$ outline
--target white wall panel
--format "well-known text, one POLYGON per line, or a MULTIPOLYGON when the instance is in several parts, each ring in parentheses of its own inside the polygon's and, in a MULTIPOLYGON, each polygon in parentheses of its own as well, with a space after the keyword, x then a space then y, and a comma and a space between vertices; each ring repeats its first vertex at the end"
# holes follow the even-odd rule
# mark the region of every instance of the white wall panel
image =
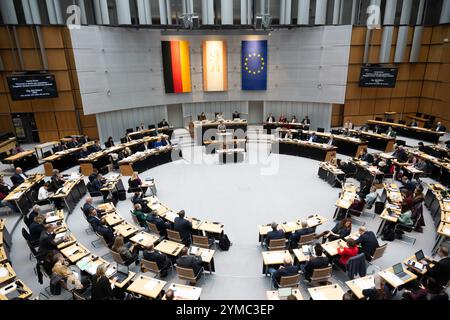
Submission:
POLYGON ((185 104, 189 103, 223 101, 286 101, 343 104, 345 95, 351 34, 351 26, 325 26, 286 30, 277 30, 269 36, 219 35, 200 35, 178 36, 177 39, 190 40, 192 93, 186 94, 165 94, 163 81, 161 51, 161 40, 175 39, 175 37, 164 35, 159 30, 118 28, 94 26, 85 26, 71 30, 71 34, 85 115, 125 109, 181 103, 185 104), (269 45, 268 68, 268 91, 241 91, 241 41, 247 39, 267 39, 269 45), (228 72, 229 90, 225 92, 203 92, 202 77, 202 61, 201 42, 205 40, 226 40, 228 47, 228 72), (111 95, 107 94, 110 89, 111 95))

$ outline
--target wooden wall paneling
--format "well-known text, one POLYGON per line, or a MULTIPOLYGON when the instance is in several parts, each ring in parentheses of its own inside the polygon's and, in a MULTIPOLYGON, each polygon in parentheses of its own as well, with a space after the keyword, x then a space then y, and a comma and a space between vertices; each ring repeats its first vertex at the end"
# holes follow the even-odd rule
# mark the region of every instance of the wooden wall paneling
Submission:
POLYGON ((378 45, 372 45, 369 51, 369 57, 368 59, 369 63, 377 64, 379 62, 379 58, 380 46, 378 45))
POLYGON ((441 67, 441 64, 439 63, 428 63, 426 66, 426 70, 424 78, 424 80, 435 81, 437 81, 439 76, 439 71, 441 67))
POLYGON ((436 82, 434 99, 435 98, 444 101, 450 102, 450 83, 440 82, 441 83, 436 82))
POLYGON ((12 122, 10 114, 0 114, 0 131, 3 132, 14 132, 14 128, 12 122))
POLYGON ((10 47, 10 37, 8 29, 6 26, 0 26, 0 49, 9 49, 10 47))
POLYGON ((97 127, 92 127, 90 128, 83 128, 83 133, 89 137, 91 139, 99 139, 99 135, 98 132, 97 127))
POLYGON ((391 89, 392 91, 391 97, 396 98, 401 97, 405 97, 408 85, 408 81, 397 81, 395 88, 391 89))
POLYGON ((1 51, 0 49, 0 54, 2 59, 4 70, 2 71, 6 72, 11 73, 9 72, 19 71, 20 68, 17 56, 10 50, 2 49, 1 51))
POLYGON ((2 93, 4 94, 0 94, 0 113, 10 113, 10 110, 8 98, 8 94, 2 93))
POLYGON ((434 62, 439 63, 441 62, 442 52, 442 45, 438 44, 432 44, 434 45, 430 45, 430 48, 428 58, 428 62, 434 62))
POLYGON ((410 76, 410 71, 411 65, 407 64, 399 64, 398 66, 398 70, 397 81, 408 80, 409 80, 410 76))
POLYGON ((39 131, 39 138, 41 143, 52 141, 58 141, 60 138, 58 131, 39 131))
POLYGON ((352 64, 362 64, 363 62, 364 50, 364 46, 354 46, 352 47, 351 48, 349 58, 349 63, 352 64))
POLYGON ((49 70, 68 70, 68 64, 66 60, 66 56, 65 51, 64 49, 46 49, 47 60, 48 62, 49 70))
POLYGON ((364 99, 376 98, 377 96, 377 89, 375 88, 361 88, 361 98, 364 99))
POLYGON ((54 110, 54 99, 34 99, 36 100, 31 100, 32 110, 34 112, 53 112, 54 110))
POLYGON ((73 95, 71 91, 60 91, 59 94, 58 98, 54 98, 54 103, 55 111, 63 111, 74 110, 75 108, 75 103, 73 97, 73 95))
POLYGON ((374 104, 372 103, 368 103, 368 100, 360 100, 359 109, 359 114, 362 115, 373 115, 374 113, 374 104))
POLYGON ((442 45, 442 50, 441 63, 450 63, 450 43, 447 42, 442 45))
POLYGON ((43 69, 42 62, 39 50, 37 49, 24 49, 22 51, 24 63, 24 66, 25 70, 32 71, 36 71, 41 70, 43 69))
POLYGON ((419 52, 418 62, 427 62, 429 52, 430 48, 430 46, 428 45, 422 45, 419 52))
POLYGON ((437 26, 433 27, 432 32, 431 40, 431 44, 442 44, 443 40, 445 37, 447 32, 446 30, 446 26, 442 25, 437 26))
POLYGON ((435 94, 437 82, 433 81, 425 81, 424 80, 422 89, 421 94, 422 97, 427 97, 433 99, 435 98, 435 94))
POLYGON ((419 106, 419 110, 418 111, 422 113, 429 114, 431 113, 432 105, 433 100, 428 98, 420 98, 419 106))
POLYGON ((35 112, 34 116, 36 124, 38 131, 57 131, 58 129, 54 112, 35 112))
MULTIPOLYGON (((80 118, 82 127, 93 127, 97 126, 96 117, 95 115, 80 115, 80 118)), ((337 109, 337 114, 339 114, 340 109, 337 109)), ((335 114, 334 112, 333 114, 335 114)))
POLYGON ((422 81, 424 78, 426 67, 427 65, 424 63, 419 63, 415 64, 411 64, 409 70, 410 71, 409 76, 409 80, 417 80, 422 81))
POLYGON ((390 103, 390 99, 377 99, 375 102, 374 114, 384 114, 384 112, 389 111, 390 103))
POLYGON ((376 91, 376 97, 379 98, 390 98, 392 95, 393 89, 391 88, 377 88, 376 91))
POLYGON ((422 81, 409 81, 408 84, 406 96, 409 97, 420 97, 421 93, 422 85, 423 84, 422 81))
POLYGON ((58 91, 68 91, 72 90, 72 86, 71 82, 70 73, 64 70, 62 71, 52 71, 51 73, 55 75, 56 86, 57 86, 58 91))
POLYGON ((346 93, 346 99, 360 99, 362 94, 362 88, 358 86, 360 85, 357 83, 349 83, 347 84, 346 93))
POLYGON ((8 95, 8 99, 11 112, 12 113, 16 113, 31 112, 32 108, 31 105, 31 101, 27 100, 14 101, 12 100, 10 95, 8 95))
POLYGON ((55 112, 55 117, 57 124, 58 129, 59 131, 68 130, 78 130, 78 127, 76 117, 76 112, 74 111, 57 111, 59 112, 55 112))
POLYGON ((349 65, 348 70, 348 76, 347 81, 350 82, 359 82, 360 75, 362 66, 358 64, 354 64, 356 65, 349 65))
POLYGON ((361 100, 349 100, 347 101, 346 101, 344 109, 344 117, 349 116, 356 115, 359 113, 360 101, 361 100))
POLYGON ((389 110, 397 112, 399 115, 404 113, 404 109, 405 99, 403 98, 391 98, 390 101, 389 110))
POLYGON ((418 111, 419 107, 419 98, 405 98, 404 100, 405 102, 404 107, 404 111, 410 113, 414 113, 418 111))
POLYGON ((351 44, 352 46, 357 45, 363 45, 365 44, 366 32, 367 28, 363 27, 353 27, 352 32, 351 44))
POLYGON ((450 63, 446 63, 444 64, 440 64, 439 67, 438 81, 450 83, 450 63))
POLYGON ((42 34, 45 48, 50 49, 63 49, 64 47, 63 37, 62 32, 62 28, 58 27, 46 26, 42 26, 41 29, 42 34))
POLYGON ((38 43, 36 35, 34 31, 34 27, 28 26, 18 26, 16 29, 20 44, 22 49, 34 49, 38 47, 37 43, 38 43))
POLYGON ((432 34, 433 32, 433 28, 431 27, 424 27, 422 35, 422 45, 429 45, 431 42, 432 34))

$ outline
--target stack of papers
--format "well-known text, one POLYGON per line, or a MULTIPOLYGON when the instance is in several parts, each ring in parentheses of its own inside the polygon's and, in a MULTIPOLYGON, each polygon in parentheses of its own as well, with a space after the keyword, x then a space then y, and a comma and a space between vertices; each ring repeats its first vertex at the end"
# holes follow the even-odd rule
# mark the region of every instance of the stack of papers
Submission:
POLYGON ((375 286, 374 278, 367 278, 365 279, 361 279, 355 280, 356 283, 361 289, 362 290, 374 288, 375 286))
POLYGON ((144 289, 150 291, 152 291, 156 286, 158 282, 154 280, 150 280, 144 285, 144 289))
POLYGON ((315 290, 311 292, 310 291, 311 298, 314 300, 328 300, 326 295, 320 291, 315 291, 315 290))
POLYGON ((9 270, 8 272, 7 268, 2 267, 1 269, 0 267, 0 278, 5 277, 9 274, 9 270))
POLYGON ((174 295, 182 299, 189 300, 194 300, 198 299, 198 296, 197 291, 199 290, 193 289, 183 288, 177 287, 173 287, 174 295))

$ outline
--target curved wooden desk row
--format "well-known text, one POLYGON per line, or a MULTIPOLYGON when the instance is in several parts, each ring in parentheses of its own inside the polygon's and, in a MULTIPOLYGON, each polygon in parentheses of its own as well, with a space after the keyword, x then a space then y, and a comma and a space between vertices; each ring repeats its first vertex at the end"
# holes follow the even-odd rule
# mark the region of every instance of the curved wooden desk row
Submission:
POLYGON ((323 180, 328 182, 331 186, 336 187, 334 186, 339 187, 341 186, 341 182, 344 180, 345 176, 345 172, 341 170, 334 165, 330 163, 326 162, 322 162, 319 164, 318 175, 322 180, 323 180))
POLYGON ((377 134, 379 133, 351 129, 350 131, 351 135, 357 137, 368 142, 368 148, 379 150, 385 152, 389 152, 393 151, 396 139, 392 137, 390 137, 385 134, 377 134))
POLYGON ((287 129, 298 130, 309 130, 310 125, 306 125, 302 123, 298 123, 278 122, 271 122, 273 123, 268 122, 264 122, 263 125, 263 129, 267 131, 267 133, 271 134, 271 131, 281 128, 287 129))
POLYGON ((11 248, 11 237, 6 227, 6 219, 0 219, 0 300, 27 299, 32 296, 32 291, 24 282, 17 278, 17 276, 11 264, 9 257, 9 252, 11 248))
POLYGON ((29 175, 29 178, 9 193, 3 200, 15 204, 18 208, 22 215, 24 215, 32 208, 34 201, 31 195, 31 192, 34 191, 38 192, 39 187, 43 184, 43 181, 45 177, 43 174, 35 174, 33 175, 29 175))
POLYGON ((330 161, 336 158, 337 147, 331 145, 318 143, 299 140, 287 139, 273 139, 271 143, 271 153, 277 153, 308 158, 320 161, 330 161))
POLYGON ((79 147, 69 149, 62 151, 57 152, 43 159, 45 161, 44 168, 46 176, 51 176, 54 169, 58 169, 61 172, 78 165, 77 155, 82 149, 84 147, 88 148, 94 145, 94 141, 91 141, 79 147))
POLYGON ((173 128, 169 128, 167 127, 165 128, 158 128, 148 129, 127 133, 126 136, 129 139, 134 140, 138 140, 144 138, 142 137, 151 136, 156 136, 162 134, 171 137, 174 131, 173 128))
POLYGON ((436 253, 439 247, 446 239, 450 238, 450 190, 439 184, 431 184, 429 188, 425 197, 425 204, 429 209, 434 221, 436 227, 437 233, 437 238, 434 246, 432 252, 436 253))
POLYGON ((163 147, 152 149, 142 152, 136 153, 129 157, 120 161, 119 162, 120 171, 122 175, 127 176, 131 176, 135 171, 140 173, 157 166, 181 159, 182 155, 180 149, 175 149, 170 145, 168 145, 163 147))
POLYGON ((10 150, 15 148, 16 144, 16 138, 14 137, 10 137, 12 138, 8 138, 8 139, 1 142, 0 143, 0 153, 8 153, 10 150))
POLYGON ((14 166, 15 168, 19 167, 23 169, 23 171, 27 171, 28 170, 36 167, 39 166, 39 162, 36 155, 34 150, 27 150, 8 157, 2 160, 2 163, 6 164, 10 164, 14 166))
POLYGON ((432 130, 419 127, 412 127, 396 123, 387 122, 383 121, 370 120, 366 123, 373 129, 378 126, 385 129, 391 126, 398 135, 415 139, 425 141, 437 143, 442 136, 445 135, 445 132, 439 132, 432 130))

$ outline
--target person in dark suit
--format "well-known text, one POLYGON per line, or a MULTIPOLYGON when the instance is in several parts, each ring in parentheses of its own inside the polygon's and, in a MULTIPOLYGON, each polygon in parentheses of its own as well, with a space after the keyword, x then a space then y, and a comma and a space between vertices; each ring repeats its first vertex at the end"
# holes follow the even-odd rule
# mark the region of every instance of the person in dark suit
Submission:
POLYGON ((104 210, 97 208, 96 209, 93 205, 93 198, 89 196, 86 199, 86 201, 83 206, 82 209, 87 219, 89 212, 93 209, 94 209, 98 212, 96 213, 100 213, 104 212, 104 210))
POLYGON ((188 255, 188 248, 184 247, 181 252, 180 256, 176 261, 177 266, 184 268, 192 268, 195 276, 196 275, 197 276, 202 268, 202 260, 200 256, 200 251, 197 252, 197 255, 193 256, 194 255, 188 255))
POLYGON ((87 157, 91 154, 90 153, 87 148, 88 147, 83 147, 79 154, 79 157, 82 159, 87 157))
POLYGON ((360 155, 360 160, 364 161, 370 164, 372 164, 374 161, 374 156, 369 153, 368 153, 367 149, 363 149, 360 155))
POLYGON ((351 219, 345 218, 338 222, 337 222, 333 229, 330 230, 332 231, 326 231, 316 236, 317 239, 321 237, 323 237, 322 243, 324 243, 327 241, 333 241, 339 239, 343 239, 351 234, 351 232, 352 224, 351 219))
POLYGON ((63 242, 68 240, 68 237, 66 236, 62 238, 57 241, 54 240, 56 227, 54 225, 48 224, 44 226, 44 230, 41 234, 39 240, 39 247, 38 251, 37 256, 38 259, 42 259, 46 256, 48 252, 54 250, 58 250, 58 245, 63 242))
POLYGON ((395 150, 392 155, 400 162, 405 163, 408 161, 408 156, 402 146, 397 146, 395 150))
POLYGON ((111 138, 111 135, 105 143, 105 147, 107 148, 111 148, 111 147, 115 146, 112 136, 111 138))
POLYGON ((150 149, 150 147, 147 141, 141 144, 136 148, 136 152, 143 152, 150 149))
POLYGON ((174 223, 174 230, 179 232, 183 243, 184 244, 189 247, 191 243, 192 224, 189 220, 185 219, 185 212, 186 211, 182 210, 178 213, 179 216, 175 218, 174 223))
POLYGON ((97 212, 95 208, 94 208, 89 211, 89 216, 88 214, 87 220, 91 226, 92 226, 94 230, 98 230, 96 229, 101 225, 101 221, 97 215, 97 212))
POLYGON ((169 123, 165 120, 167 119, 162 119, 162 121, 158 123, 158 128, 164 128, 169 127, 169 123))
POLYGON ((160 273, 161 277, 166 277, 168 274, 168 269, 170 268, 171 264, 170 259, 165 254, 158 252, 154 250, 154 246, 155 245, 151 244, 150 245, 146 247, 143 253, 143 258, 148 261, 153 262, 155 262, 160 270, 160 273))
POLYGON ((170 228, 170 223, 166 222, 154 212, 152 210, 151 213, 147 216, 147 220, 150 224, 151 223, 155 224, 158 230, 160 235, 165 237, 166 235, 167 237, 167 229, 170 228))
POLYGON ((275 118, 271 112, 266 120, 266 122, 270 123, 274 123, 276 121, 275 118))
POLYGON ((101 224, 97 227, 96 232, 101 236, 102 236, 109 248, 110 247, 111 247, 114 242, 115 238, 114 232, 113 231, 107 224, 105 219, 101 219, 100 222, 101 224))
POLYGON ((50 190, 53 192, 55 192, 64 185, 65 181, 59 171, 60 170, 55 169, 52 171, 52 175, 50 183, 50 190))
POLYGON ((312 234, 315 232, 315 228, 308 227, 308 225, 307 221, 302 221, 301 224, 302 228, 292 233, 290 237, 289 238, 289 247, 290 249, 294 249, 298 248, 298 243, 301 237, 302 236, 312 234))
POLYGON ((98 174, 95 179, 94 179, 92 183, 92 187, 93 191, 97 192, 101 192, 101 190, 103 186, 104 182, 103 181, 103 176, 100 174, 98 174))
POLYGON ((360 252, 364 253, 367 261, 371 261, 373 255, 375 251, 379 246, 379 244, 376 235, 371 231, 367 231, 366 227, 360 227, 359 230, 359 234, 360 234, 359 238, 355 241, 357 245, 360 245, 360 252))
POLYGON ((235 111, 232 115, 232 119, 235 120, 236 119, 240 119, 240 113, 237 111, 235 111))
POLYGON ((311 276, 312 276, 315 269, 321 269, 325 268, 329 266, 329 259, 325 256, 323 254, 323 249, 321 245, 317 243, 314 247, 315 256, 310 258, 310 260, 301 266, 302 271, 304 272, 305 278, 306 280, 311 281, 311 276))
POLYGON ((311 122, 308 116, 304 116, 306 117, 302 120, 302 124, 305 125, 309 126, 311 123, 311 122))
POLYGON ((435 130, 435 131, 440 132, 446 132, 447 130, 445 126, 441 124, 443 123, 439 122, 438 122, 436 127, 435 130))
POLYGON ((98 140, 95 140, 94 144, 91 148, 91 152, 98 152, 102 150, 100 143, 98 140))
POLYGON ((391 296, 390 293, 390 289, 386 282, 383 278, 378 275, 377 274, 374 278, 375 286, 374 288, 366 289, 363 290, 362 293, 365 298, 369 300, 389 300, 391 296))
POLYGON ((41 214, 41 209, 39 205, 34 205, 31 211, 28 215, 29 216, 24 217, 24 222, 29 228, 31 224, 32 224, 36 216, 42 215, 41 214))
POLYGON ((28 177, 23 171, 20 167, 17 167, 13 176, 11 176, 11 180, 14 186, 15 186, 19 185, 25 181, 28 177))
POLYGON ((67 149, 76 148, 80 145, 79 144, 74 136, 71 141, 66 144, 67 149))
POLYGON ((95 168, 94 168, 92 173, 90 174, 88 178, 89 180, 89 182, 93 183, 93 182, 96 178, 99 173, 97 168, 96 170, 95 168))
POLYGON ((275 288, 278 289, 278 285, 281 281, 281 277, 285 276, 292 276, 298 274, 299 268, 300 267, 292 265, 292 260, 290 256, 286 256, 283 261, 283 266, 280 266, 278 270, 276 270, 271 273, 272 277, 272 281, 275 288))
POLYGON ((44 223, 45 219, 43 216, 39 215, 34 217, 32 222, 29 227, 30 240, 31 242, 35 242, 39 240, 42 233, 45 229, 44 223))
POLYGON ((98 266, 96 273, 92 279, 91 294, 91 300, 110 300, 114 298, 114 293, 113 289, 118 278, 113 278, 111 282, 106 275, 107 268, 108 268, 107 264, 102 264, 98 266))
POLYGON ((427 266, 428 270, 428 276, 432 277, 437 281, 439 285, 444 286, 447 284, 450 278, 450 258, 448 255, 448 248, 444 246, 441 246, 436 254, 441 258, 438 262, 430 261, 428 262, 433 262, 434 267, 430 268, 428 263, 427 266))
POLYGON ((265 241, 266 246, 269 246, 271 240, 283 239, 285 236, 284 231, 280 229, 279 231, 278 228, 278 224, 275 222, 274 221, 271 225, 272 230, 267 233, 265 241))

